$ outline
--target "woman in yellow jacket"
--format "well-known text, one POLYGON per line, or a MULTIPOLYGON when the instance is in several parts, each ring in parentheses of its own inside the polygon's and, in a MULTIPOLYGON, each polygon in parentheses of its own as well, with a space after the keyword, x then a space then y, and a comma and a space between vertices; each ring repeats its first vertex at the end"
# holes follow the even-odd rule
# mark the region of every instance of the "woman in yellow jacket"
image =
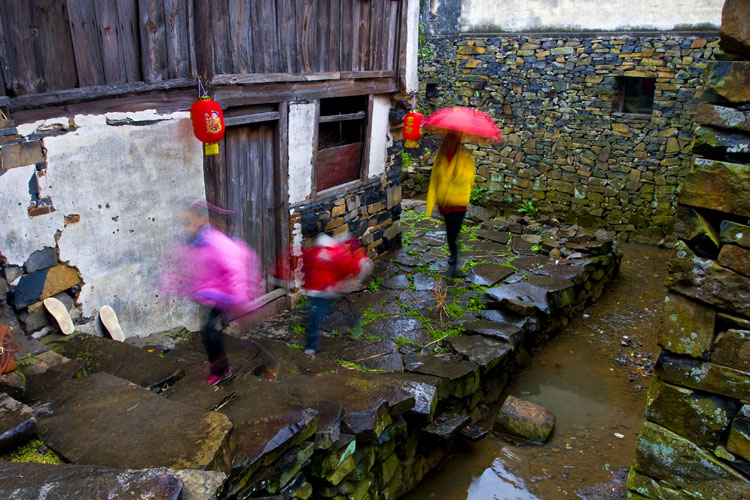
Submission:
POLYGON ((449 134, 444 139, 437 153, 431 173, 426 203, 426 215, 431 218, 435 205, 445 220, 447 240, 450 252, 448 275, 453 276, 457 275, 458 252, 457 240, 470 198, 475 175, 475 165, 470 151, 461 144, 458 134, 449 134))

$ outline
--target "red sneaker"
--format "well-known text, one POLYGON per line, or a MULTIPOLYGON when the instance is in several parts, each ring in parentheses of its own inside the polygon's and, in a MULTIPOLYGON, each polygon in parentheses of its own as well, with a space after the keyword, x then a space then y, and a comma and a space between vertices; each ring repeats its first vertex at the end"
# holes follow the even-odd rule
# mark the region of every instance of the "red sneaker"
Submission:
POLYGON ((222 375, 209 374, 206 378, 206 382, 211 383, 209 384, 215 385, 223 381, 229 379, 232 375, 232 371, 230 367, 226 372, 222 375))

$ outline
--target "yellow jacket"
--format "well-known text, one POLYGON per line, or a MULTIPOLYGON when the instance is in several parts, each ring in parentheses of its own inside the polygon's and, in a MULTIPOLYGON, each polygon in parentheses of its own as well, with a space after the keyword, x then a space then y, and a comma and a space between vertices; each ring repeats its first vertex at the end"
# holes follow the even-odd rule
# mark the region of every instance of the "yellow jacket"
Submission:
POLYGON ((471 152, 460 144, 450 163, 445 156, 440 155, 436 157, 431 173, 425 212, 428 217, 432 216, 435 205, 442 208, 465 207, 469 206, 471 190, 473 186, 475 174, 475 166, 471 152))

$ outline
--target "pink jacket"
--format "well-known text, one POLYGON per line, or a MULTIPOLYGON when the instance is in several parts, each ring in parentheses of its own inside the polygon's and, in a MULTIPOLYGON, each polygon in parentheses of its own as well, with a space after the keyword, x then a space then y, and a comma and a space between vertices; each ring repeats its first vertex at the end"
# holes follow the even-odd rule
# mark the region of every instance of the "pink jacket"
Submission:
POLYGON ((204 226, 195 241, 190 244, 180 244, 176 250, 176 262, 162 278, 160 289, 166 293, 183 295, 201 304, 224 310, 240 309, 263 293, 261 265, 257 254, 245 243, 231 238, 210 226, 204 226))

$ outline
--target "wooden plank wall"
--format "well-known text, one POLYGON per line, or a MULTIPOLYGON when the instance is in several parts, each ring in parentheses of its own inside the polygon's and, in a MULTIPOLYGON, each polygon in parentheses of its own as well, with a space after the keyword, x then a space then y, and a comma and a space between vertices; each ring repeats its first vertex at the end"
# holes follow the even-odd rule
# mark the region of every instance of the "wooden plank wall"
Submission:
MULTIPOLYGON (((1 0, 0 5, 0 69, 5 92, 11 96, 47 93, 74 88, 143 82, 148 83, 195 77, 200 42, 196 37, 195 0, 1 0)), ((264 73, 388 72, 396 69, 402 0, 211 0, 208 17, 213 47, 213 75, 240 75, 264 73)))

